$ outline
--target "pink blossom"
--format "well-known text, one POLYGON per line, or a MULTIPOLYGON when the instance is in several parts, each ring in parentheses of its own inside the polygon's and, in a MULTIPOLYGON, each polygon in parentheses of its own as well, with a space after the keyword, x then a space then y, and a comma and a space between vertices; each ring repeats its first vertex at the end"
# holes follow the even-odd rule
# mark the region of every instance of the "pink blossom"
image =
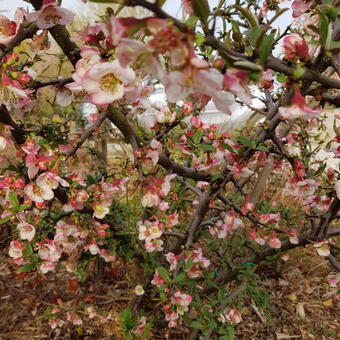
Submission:
POLYGON ((31 241, 34 237, 36 231, 34 226, 24 221, 17 225, 17 229, 19 230, 20 236, 21 239, 31 241))
POLYGON ((165 255, 166 259, 170 265, 170 270, 175 270, 177 266, 178 260, 178 256, 176 256, 172 253, 170 252, 165 255))
POLYGON ((26 11, 22 8, 18 8, 15 13, 13 21, 9 20, 6 16, 0 15, 0 44, 7 44, 17 33, 21 23, 23 19, 26 14, 26 11))
POLYGON ((10 241, 9 256, 12 257, 15 263, 15 264, 19 265, 23 263, 23 251, 25 247, 24 243, 21 242, 17 240, 10 241))
POLYGON ((155 251, 159 251, 163 250, 163 241, 160 239, 151 239, 150 241, 146 241, 145 244, 145 248, 148 253, 155 251))
POLYGON ((46 186, 51 188, 52 189, 57 189, 58 186, 61 185, 64 187, 68 187, 69 186, 68 182, 67 182, 56 174, 56 171, 48 171, 39 175, 36 180, 37 185, 41 186, 39 187, 44 187, 46 186))
POLYGON ((45 274, 50 271, 54 270, 55 268, 55 263, 46 261, 44 261, 40 264, 39 268, 42 273, 45 274))
POLYGON ((193 15, 193 11, 192 4, 191 0, 182 0, 182 4, 184 12, 189 15, 193 15))
POLYGON ((109 251, 106 249, 101 249, 100 252, 100 257, 104 259, 106 263, 107 262, 112 262, 116 261, 117 258, 115 254, 110 255, 109 251))
POLYGON ((290 242, 293 244, 298 244, 299 242, 299 240, 297 236, 298 232, 299 231, 295 228, 291 230, 288 233, 290 242))
POLYGON ((45 240, 47 241, 43 241, 38 244, 38 253, 40 257, 43 261, 52 262, 52 263, 56 262, 60 259, 62 252, 60 248, 57 245, 54 240, 45 240))
POLYGON ((141 200, 141 203, 143 207, 151 207, 156 206, 160 203, 160 199, 158 195, 156 193, 149 191, 144 195, 143 196, 141 200))
POLYGON ((73 325, 78 326, 82 325, 83 323, 82 319, 79 316, 79 315, 74 312, 67 312, 67 321, 70 321, 73 325))
POLYGON ((53 199, 54 195, 54 193, 52 189, 48 186, 40 186, 36 184, 32 183, 25 185, 24 191, 27 196, 33 201, 37 203, 42 203, 45 201, 53 199))
POLYGON ((102 219, 110 212, 110 210, 109 206, 108 206, 103 203, 95 203, 94 205, 93 203, 93 208, 94 212, 93 215, 95 218, 102 219))
POLYGON ((268 243, 269 245, 269 247, 278 249, 281 248, 281 242, 277 237, 276 235, 273 235, 270 239, 268 243))
POLYGON ((307 106, 305 102, 305 98, 301 95, 300 89, 296 88, 291 103, 291 105, 286 107, 281 107, 279 108, 279 112, 282 118, 285 119, 294 119, 298 118, 307 119, 311 118, 316 117, 321 113, 321 110, 314 110, 307 106))
POLYGON ((298 34, 296 34, 286 35, 283 41, 283 46, 285 53, 285 59, 292 61, 295 61, 297 57, 298 58, 303 61, 308 59, 309 57, 308 46, 305 40, 298 34))
POLYGON ((292 14, 293 18, 294 18, 298 17, 304 13, 312 6, 313 2, 313 0, 295 0, 292 4, 292 8, 293 12, 292 14))
POLYGON ((116 59, 115 61, 96 64, 93 66, 86 72, 81 81, 83 88, 88 92, 90 101, 94 104, 101 105, 105 105, 110 104, 124 96, 124 85, 128 84, 134 81, 135 77, 134 71, 128 66, 124 69, 116 59))
POLYGON ((74 13, 64 8, 59 7, 57 1, 53 0, 44 0, 41 9, 35 12, 26 15, 26 19, 30 22, 36 22, 37 26, 42 29, 48 29, 56 25, 67 25, 73 22, 74 13))
POLYGON ((160 287, 164 285, 165 283, 164 279, 161 277, 157 270, 155 272, 152 280, 151 283, 152 284, 158 287, 160 287))
POLYGON ((138 325, 135 331, 133 332, 135 333, 137 337, 142 338, 143 335, 145 330, 146 320, 147 320, 145 316, 141 317, 138 321, 138 325))
POLYGON ((237 70, 229 70, 225 73, 224 78, 224 86, 225 88, 236 96, 243 102, 249 105, 251 105, 252 101, 252 96, 249 88, 246 86, 249 81, 249 72, 245 71, 237 70))
POLYGON ((322 241, 315 244, 314 245, 315 249, 316 247, 317 253, 321 256, 326 257, 330 255, 329 244, 329 242, 327 241, 322 241))
POLYGON ((224 313, 219 315, 218 320, 224 323, 228 323, 237 324, 241 322, 242 322, 241 312, 239 310, 235 309, 227 309, 222 312, 224 313))
POLYGON ((177 290, 171 298, 171 303, 175 305, 176 305, 177 311, 178 314, 183 315, 188 309, 189 304, 192 302, 192 296, 189 295, 177 290))

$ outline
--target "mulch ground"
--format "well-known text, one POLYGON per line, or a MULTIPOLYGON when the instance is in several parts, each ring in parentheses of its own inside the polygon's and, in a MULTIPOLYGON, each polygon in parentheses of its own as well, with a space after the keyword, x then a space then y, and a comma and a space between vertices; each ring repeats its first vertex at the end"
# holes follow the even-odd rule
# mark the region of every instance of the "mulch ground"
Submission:
MULTIPOLYGON (((79 283, 71 274, 64 272, 48 274, 48 280, 36 274, 21 275, 15 274, 15 268, 10 262, 6 254, 0 252, 0 340, 32 339, 124 339, 119 326, 118 313, 125 307, 129 297, 124 289, 128 279, 124 270, 125 266, 107 269, 101 282, 90 277, 85 283, 79 283), (52 330, 48 324, 46 311, 56 305, 57 297, 62 300, 67 309, 77 309, 84 321, 81 326, 65 326, 61 329, 52 330), (84 314, 84 308, 90 304, 95 306, 97 313, 101 317, 90 320, 84 314)), ((252 299, 247 299, 242 310, 243 322, 236 328, 236 339, 253 340, 279 340, 290 339, 335 340, 340 339, 339 314, 339 301, 336 297, 336 290, 330 288, 325 279, 332 272, 327 262, 315 254, 313 248, 295 249, 288 262, 281 264, 280 268, 266 267, 261 268, 261 281, 270 297, 270 308, 262 309, 257 307, 252 299)), ((150 339, 164 339, 166 337, 155 333, 150 339)))

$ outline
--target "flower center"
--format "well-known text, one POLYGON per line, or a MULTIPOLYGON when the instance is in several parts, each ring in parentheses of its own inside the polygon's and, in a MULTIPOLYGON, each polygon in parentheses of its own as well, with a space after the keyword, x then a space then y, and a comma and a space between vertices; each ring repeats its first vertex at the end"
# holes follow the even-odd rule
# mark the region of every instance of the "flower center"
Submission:
POLYGON ((58 24, 62 18, 62 17, 56 10, 55 6, 47 6, 44 10, 44 20, 48 23, 58 24))
POLYGON ((102 77, 102 78, 100 82, 100 88, 104 91, 114 92, 115 88, 116 90, 117 85, 121 83, 120 80, 117 79, 113 73, 111 73, 102 77))
POLYGON ((33 193, 38 196, 41 196, 43 192, 43 190, 37 185, 36 184, 33 188, 33 193))

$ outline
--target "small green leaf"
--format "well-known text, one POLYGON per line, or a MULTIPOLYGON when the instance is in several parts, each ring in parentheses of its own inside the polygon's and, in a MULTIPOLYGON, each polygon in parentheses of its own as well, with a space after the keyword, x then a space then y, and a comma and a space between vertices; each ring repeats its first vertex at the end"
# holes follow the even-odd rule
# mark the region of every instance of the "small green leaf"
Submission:
POLYGON ((213 146, 209 144, 202 144, 204 143, 200 144, 200 148, 205 151, 214 152, 216 152, 216 148, 213 146))
POLYGON ((298 65, 295 70, 293 74, 293 76, 296 80, 297 79, 301 78, 304 73, 305 73, 305 69, 302 67, 298 65))
POLYGON ((181 273, 178 275, 173 279, 173 283, 178 283, 182 282, 186 279, 186 275, 183 271, 183 273, 181 273))
POLYGON ((260 64, 264 65, 268 56, 272 51, 272 48, 274 40, 274 35, 272 34, 270 35, 266 35, 264 36, 260 45, 259 52, 259 60, 260 64))
POLYGON ((194 13, 199 19, 200 17, 201 22, 205 25, 210 14, 210 9, 209 5, 208 0, 192 0, 192 5, 194 13))
POLYGON ((202 138, 203 134, 201 130, 197 130, 194 135, 193 138, 193 142, 198 145, 200 142, 202 138))
POLYGON ((193 328, 200 329, 204 328, 203 327, 203 324, 196 320, 195 320, 193 321, 192 321, 190 326, 193 328))
POLYGON ((35 264, 27 264, 23 266, 18 269, 18 272, 21 273, 28 272, 33 270, 37 267, 36 266, 35 264))
POLYGON ((9 221, 15 214, 13 214, 15 213, 11 214, 1 219, 0 220, 0 225, 1 225, 9 221))
POLYGON ((267 147, 263 146, 259 145, 261 146, 256 147, 256 150, 268 152, 266 151, 270 151, 269 150, 267 147))
POLYGON ((250 148, 253 148, 253 141, 250 140, 244 137, 240 136, 237 137, 237 141, 238 141, 242 144, 250 148))
POLYGON ((165 281, 169 281, 170 279, 168 271, 163 267, 159 266, 161 267, 157 267, 156 269, 159 274, 165 281))
POLYGON ((13 192, 10 192, 8 198, 9 196, 9 199, 15 211, 16 210, 19 208, 19 202, 17 196, 17 194, 13 192))

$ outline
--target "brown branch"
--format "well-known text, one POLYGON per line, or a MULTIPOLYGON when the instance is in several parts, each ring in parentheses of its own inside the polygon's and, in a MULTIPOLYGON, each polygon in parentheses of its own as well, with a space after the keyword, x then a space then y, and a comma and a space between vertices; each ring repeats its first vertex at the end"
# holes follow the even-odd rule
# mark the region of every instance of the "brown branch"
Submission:
POLYGON ((28 27, 20 29, 17 34, 10 42, 5 45, 0 45, 0 60, 7 54, 11 52, 13 48, 20 44, 23 40, 28 39, 33 37, 34 35, 38 30, 38 28, 35 23, 31 23, 28 27))
POLYGON ((108 113, 103 113, 100 118, 98 118, 96 122, 91 127, 86 130, 79 140, 76 145, 72 150, 67 153, 65 160, 66 160, 73 156, 77 151, 85 142, 92 134, 94 131, 98 129, 108 116, 108 113))
POLYGON ((5 105, 1 105, 0 110, 0 123, 2 123, 10 126, 13 128, 12 133, 12 135, 16 143, 19 145, 23 144, 25 141, 25 134, 26 134, 25 130, 20 127, 12 118, 9 113, 5 105))
POLYGON ((70 78, 53 79, 48 81, 42 82, 37 81, 31 88, 35 89, 36 90, 43 87, 54 85, 58 87, 62 87, 67 84, 74 81, 72 77, 68 77, 70 78))

